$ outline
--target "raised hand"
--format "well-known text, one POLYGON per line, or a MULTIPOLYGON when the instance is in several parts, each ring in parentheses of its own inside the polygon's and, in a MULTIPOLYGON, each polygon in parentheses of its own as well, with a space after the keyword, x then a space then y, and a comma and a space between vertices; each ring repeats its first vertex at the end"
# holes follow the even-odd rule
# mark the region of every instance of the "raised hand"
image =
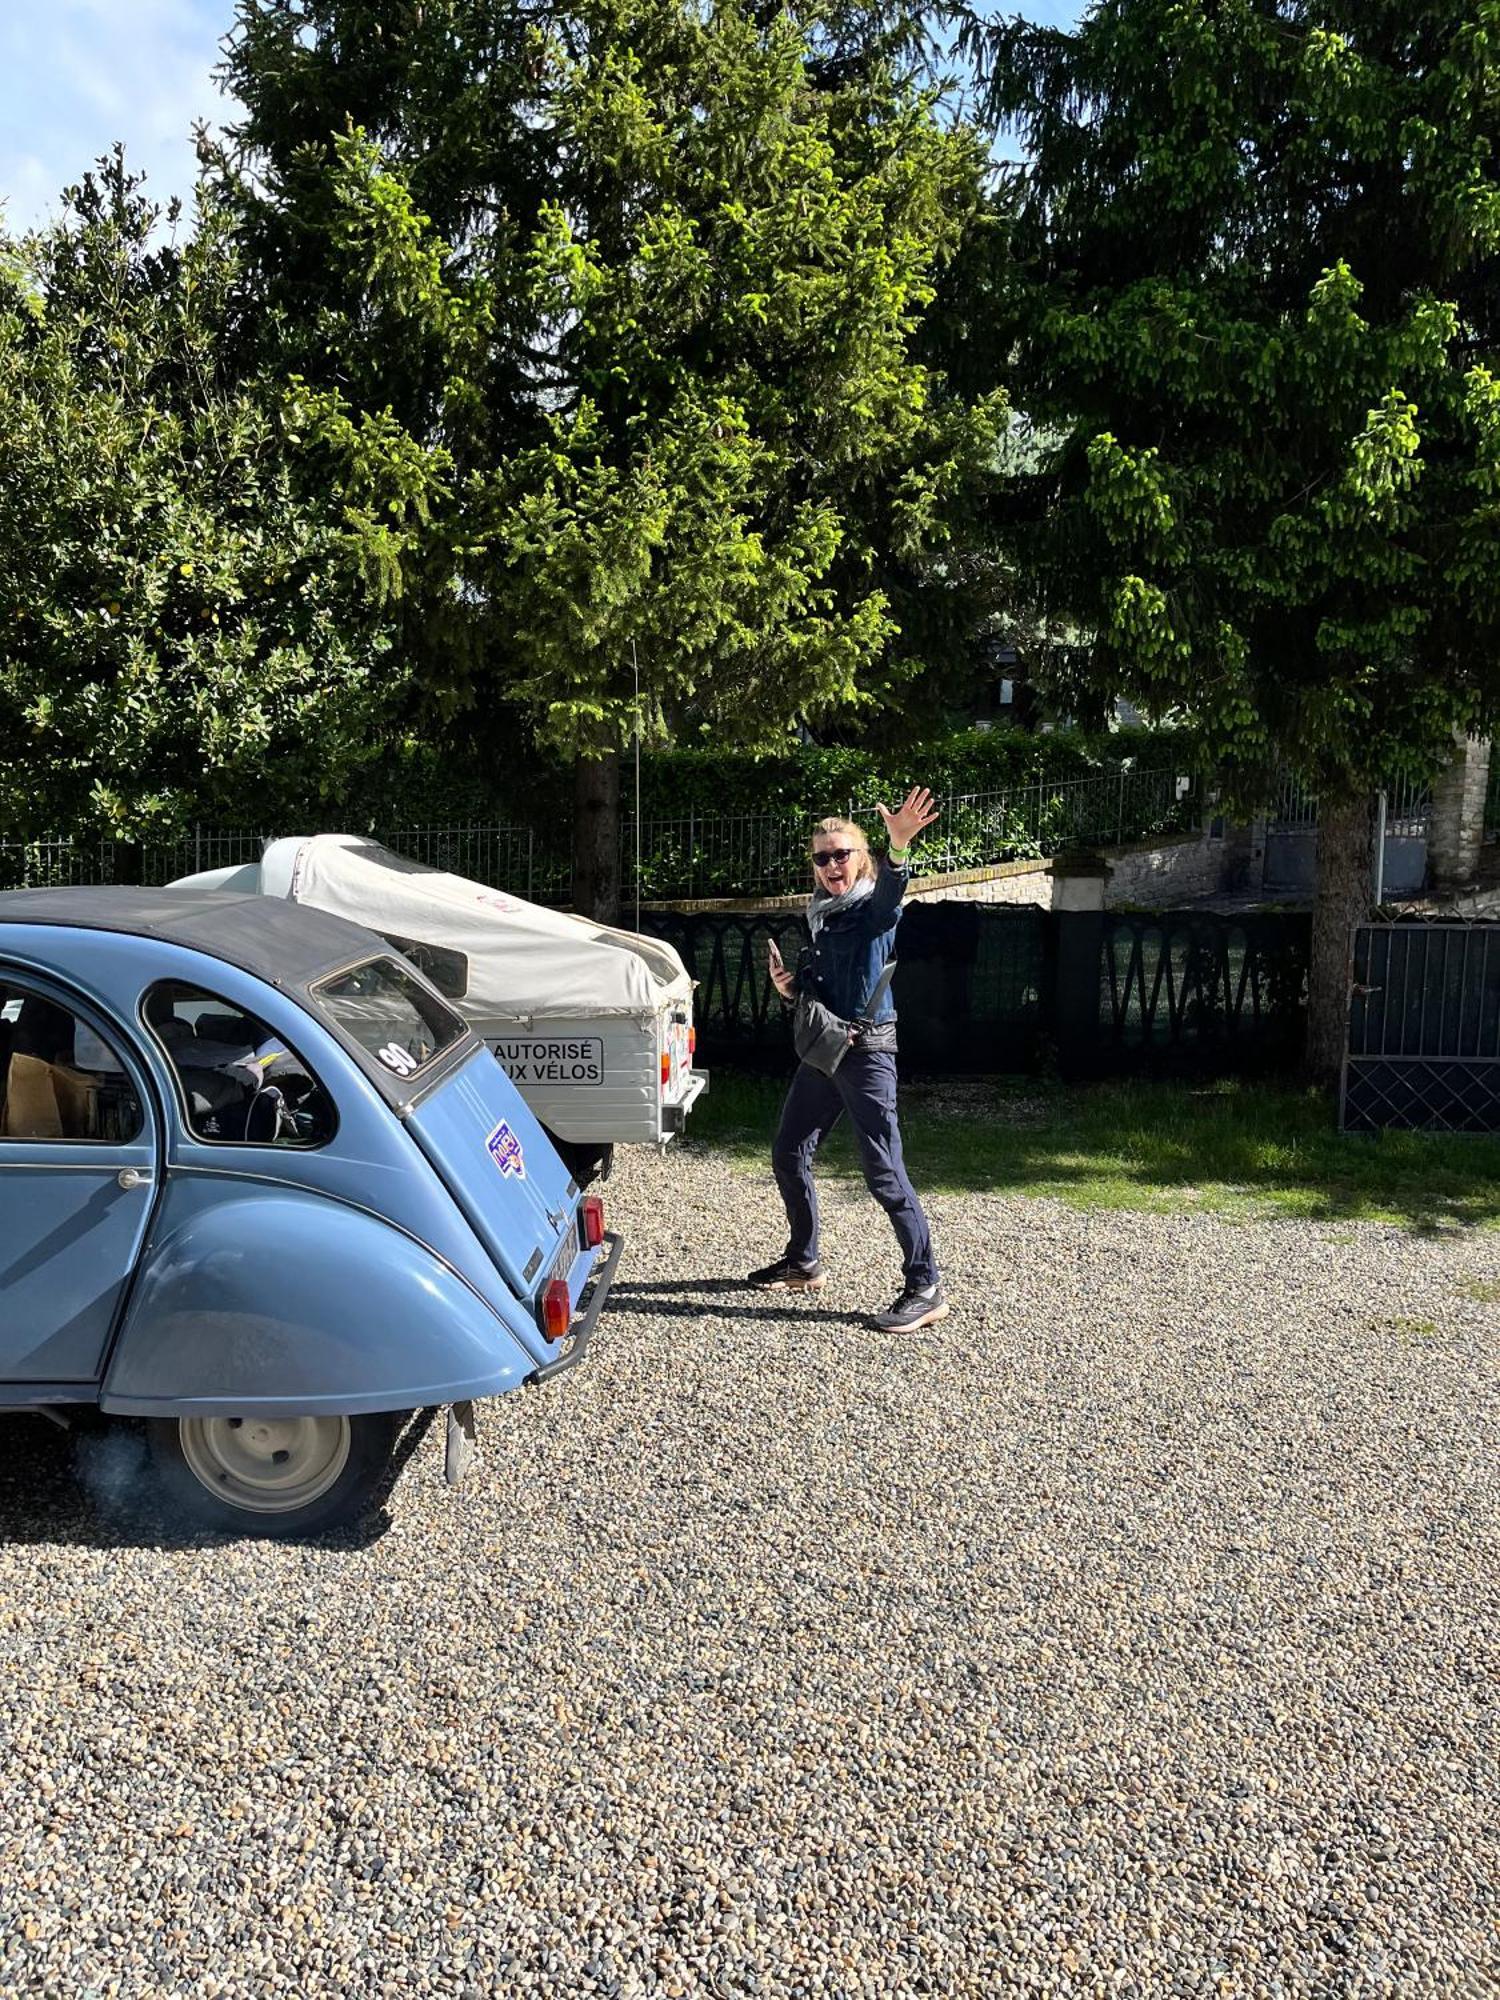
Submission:
POLYGON ((892 848, 903 849, 909 846, 916 836, 940 816, 940 808, 934 803, 930 789, 915 785, 895 812, 882 803, 877 804, 877 810, 884 821, 892 848))

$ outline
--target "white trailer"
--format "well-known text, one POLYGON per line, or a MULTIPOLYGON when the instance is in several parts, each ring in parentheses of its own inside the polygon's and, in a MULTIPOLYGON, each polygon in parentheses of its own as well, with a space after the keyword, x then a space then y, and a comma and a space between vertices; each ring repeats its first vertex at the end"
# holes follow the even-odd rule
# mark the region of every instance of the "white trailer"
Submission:
POLYGON ((615 1143, 665 1145, 679 1131, 709 1078, 694 1066, 693 983, 677 953, 667 943, 532 904, 501 890, 422 866, 364 837, 328 834, 270 841, 260 862, 189 876, 170 886, 213 892, 261 893, 324 909, 382 934, 441 988, 491 1047, 581 1183, 607 1172, 615 1143))

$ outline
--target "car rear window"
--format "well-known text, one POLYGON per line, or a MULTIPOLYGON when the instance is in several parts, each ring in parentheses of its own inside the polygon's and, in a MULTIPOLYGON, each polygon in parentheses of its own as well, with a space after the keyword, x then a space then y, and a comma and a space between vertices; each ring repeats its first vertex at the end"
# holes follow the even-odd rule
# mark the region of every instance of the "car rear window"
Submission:
POLYGON ((414 1077, 442 1052, 465 1035, 465 1021, 393 958, 378 958, 318 982, 311 990, 316 1002, 343 1032, 396 1076, 414 1077))

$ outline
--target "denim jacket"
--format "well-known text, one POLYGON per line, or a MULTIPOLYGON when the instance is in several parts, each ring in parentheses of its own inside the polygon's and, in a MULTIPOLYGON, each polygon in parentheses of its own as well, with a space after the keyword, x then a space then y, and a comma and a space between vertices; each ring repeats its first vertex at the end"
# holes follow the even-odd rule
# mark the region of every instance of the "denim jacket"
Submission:
MULTIPOLYGON (((874 889, 868 897, 844 910, 835 905, 826 912, 816 941, 803 951, 797 965, 797 990, 809 992, 842 1017, 852 1021, 861 1011, 892 952, 909 870, 884 858, 879 864, 874 889)), ((877 1023, 895 1023, 896 1011, 888 985, 873 1016, 877 1023)))

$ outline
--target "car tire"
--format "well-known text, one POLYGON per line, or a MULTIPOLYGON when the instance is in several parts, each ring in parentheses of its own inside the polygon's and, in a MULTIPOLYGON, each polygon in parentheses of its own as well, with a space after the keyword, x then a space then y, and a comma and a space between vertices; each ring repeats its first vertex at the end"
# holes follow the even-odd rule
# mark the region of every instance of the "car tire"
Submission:
POLYGON ((404 1412, 360 1416, 268 1419, 224 1417, 150 1420, 147 1427, 152 1460, 168 1498, 200 1525, 243 1535, 282 1539, 317 1534, 355 1520, 366 1510, 386 1479, 404 1412))

